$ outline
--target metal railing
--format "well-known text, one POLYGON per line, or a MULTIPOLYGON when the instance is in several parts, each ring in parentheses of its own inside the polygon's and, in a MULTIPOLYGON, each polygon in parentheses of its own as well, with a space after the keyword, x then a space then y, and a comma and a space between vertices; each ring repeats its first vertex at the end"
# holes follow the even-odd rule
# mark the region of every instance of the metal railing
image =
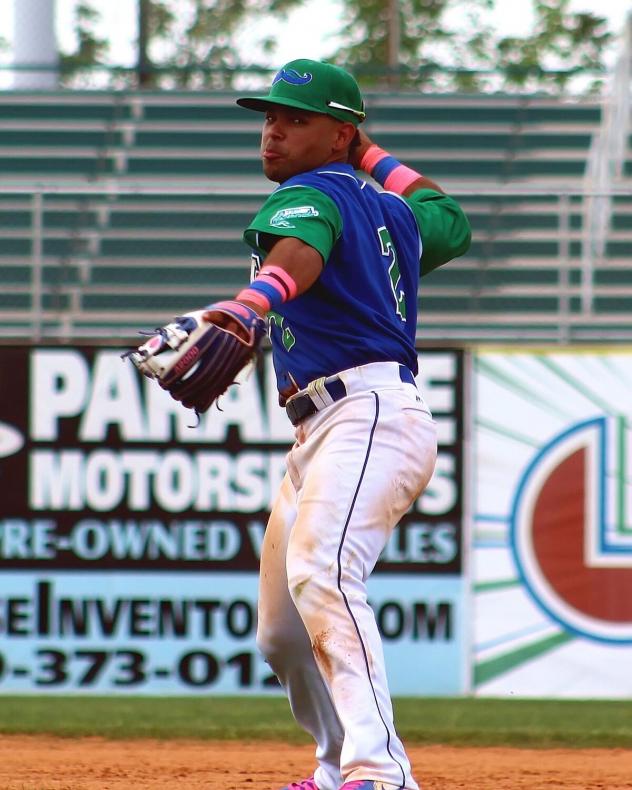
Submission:
POLYGON ((591 193, 585 203, 585 210, 582 255, 583 278, 582 307, 585 313, 590 313, 594 296, 592 269, 602 261, 605 254, 607 236, 612 214, 612 199, 614 186, 621 182, 628 146, 628 138, 631 126, 630 119, 631 104, 630 100, 632 71, 632 12, 629 13, 624 30, 621 48, 611 79, 610 88, 604 99, 601 126, 593 138, 586 169, 586 190, 591 193))
MULTIPOLYGON (((243 63, 209 65, 205 63, 194 63, 184 66, 175 63, 126 65, 114 63, 79 63, 67 59, 62 61, 21 63, 0 61, 0 74, 5 89, 50 91, 69 89, 73 91, 112 90, 122 91, 150 89, 169 92, 183 90, 261 90, 267 88, 279 64, 243 63)), ((561 95, 592 96, 606 73, 604 66, 549 69, 536 64, 499 66, 474 68, 456 67, 431 61, 419 65, 366 63, 355 65, 352 70, 362 87, 369 90, 377 88, 400 90, 406 86, 430 94, 452 93, 493 95, 500 91, 515 94, 541 92, 557 98, 561 95)))
MULTIPOLYGON (((608 299, 629 299, 632 306, 632 274, 628 285, 595 282, 595 274, 608 266, 617 273, 630 269, 630 260, 620 256, 586 269, 582 264, 580 222, 587 200, 624 196, 631 200, 623 208, 632 218, 632 188, 627 185, 612 188, 608 193, 573 189, 484 186, 477 189, 454 188, 448 190, 466 208, 483 214, 494 205, 502 211, 529 218, 535 210, 556 217, 543 230, 517 227, 505 231, 497 222, 488 223, 487 230, 473 226, 473 239, 484 252, 457 259, 421 281, 421 309, 418 337, 450 342, 541 341, 564 343, 591 341, 632 342, 632 310, 607 309, 608 299), (499 284, 497 275, 504 271, 525 272, 516 283, 499 284), (530 283, 528 271, 551 272, 545 284, 535 279, 530 283), (582 300, 586 290, 601 298, 601 308, 582 300), (555 251, 543 255, 536 245, 545 240, 555 251), (457 285, 448 278, 456 269, 463 270, 457 285), (435 300, 443 306, 426 308, 435 300), (494 251, 501 243, 503 252, 494 251), (481 200, 490 202, 487 210, 481 200)), ((0 186, 4 209, 12 202, 30 215, 30 228, 10 231, 11 236, 28 240, 26 254, 13 256, 0 248, 5 296, 21 297, 22 304, 0 307, 0 337, 42 341, 65 342, 82 339, 111 339, 134 336, 139 327, 159 325, 169 317, 163 308, 117 309, 116 294, 126 294, 125 283, 108 288, 114 296, 111 306, 97 310, 85 305, 87 295, 104 293, 104 286, 91 281, 91 267, 113 263, 100 253, 100 233, 114 239, 119 232, 127 238, 149 238, 150 232, 130 228, 120 231, 103 223, 84 231, 89 240, 73 262, 83 272, 80 280, 66 283, 61 276, 51 278, 49 273, 69 264, 68 255, 46 253, 48 238, 71 238, 82 231, 46 227, 46 212, 62 199, 69 212, 75 204, 98 212, 107 202, 108 210, 129 196, 152 198, 139 204, 145 213, 161 205, 156 196, 169 199, 206 196, 216 200, 206 208, 210 212, 217 209, 217 197, 257 205, 270 190, 265 182, 244 183, 242 187, 204 184, 172 184, 168 186, 111 182, 103 184, 87 183, 0 186), (15 266, 28 271, 28 276, 6 285, 15 266)), ((231 260, 195 257, 185 264, 208 270, 209 294, 202 293, 198 283, 184 281, 177 288, 160 282, 160 270, 183 264, 184 258, 145 259, 138 264, 148 272, 147 286, 128 289, 140 299, 144 293, 173 300, 173 311, 183 311, 182 300, 208 300, 208 295, 230 297, 236 288, 216 274, 222 266, 243 269, 244 282, 249 273, 248 251, 244 244, 242 256, 231 260)), ((215 238, 239 239, 238 231, 201 229, 191 236, 212 243, 215 238)), ((125 256, 114 263, 134 268, 138 261, 125 256)), ((632 244, 632 231, 618 235, 618 240, 632 244)), ((186 239, 187 230, 173 229, 171 236, 186 239)), ((169 210, 178 210, 172 199, 169 210)))

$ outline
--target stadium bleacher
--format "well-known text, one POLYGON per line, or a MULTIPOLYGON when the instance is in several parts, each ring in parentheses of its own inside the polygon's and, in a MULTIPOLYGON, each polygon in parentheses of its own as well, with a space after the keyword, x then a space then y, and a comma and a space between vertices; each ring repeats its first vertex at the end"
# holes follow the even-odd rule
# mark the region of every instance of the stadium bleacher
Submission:
MULTIPOLYGON (((22 334, 29 325, 43 337, 133 337, 139 325, 158 325, 172 315, 231 294, 249 277, 249 252, 241 240, 242 231, 272 186, 262 177, 258 153, 261 118, 234 105, 235 93, 51 93, 0 95, 0 233, 0 335, 22 334)), ((592 140, 601 120, 600 103, 525 96, 435 96, 370 94, 367 98, 369 133, 401 159, 434 178, 459 198, 473 223, 473 243, 469 254, 421 280, 419 336, 435 341, 458 342, 511 339, 571 341, 606 335, 619 340, 623 315, 632 305, 632 277, 626 265, 632 251, 632 202, 623 196, 616 200, 605 265, 598 267, 591 278, 590 311, 586 310, 586 272, 582 265, 585 171, 592 140)))

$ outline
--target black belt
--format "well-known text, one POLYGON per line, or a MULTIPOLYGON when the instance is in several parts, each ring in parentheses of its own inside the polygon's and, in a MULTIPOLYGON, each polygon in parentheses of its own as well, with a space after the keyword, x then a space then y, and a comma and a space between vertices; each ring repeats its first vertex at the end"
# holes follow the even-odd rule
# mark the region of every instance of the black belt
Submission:
MULTIPOLYGON (((285 405, 286 411, 292 425, 297 426, 305 419, 323 408, 323 405, 319 405, 314 401, 309 393, 305 391, 292 397, 285 405)), ((323 386, 331 397, 333 402, 339 401, 348 394, 343 381, 338 375, 335 375, 324 379, 323 386)), ((415 378, 411 370, 405 366, 400 364, 399 367, 399 374, 402 382, 415 384, 415 378)))

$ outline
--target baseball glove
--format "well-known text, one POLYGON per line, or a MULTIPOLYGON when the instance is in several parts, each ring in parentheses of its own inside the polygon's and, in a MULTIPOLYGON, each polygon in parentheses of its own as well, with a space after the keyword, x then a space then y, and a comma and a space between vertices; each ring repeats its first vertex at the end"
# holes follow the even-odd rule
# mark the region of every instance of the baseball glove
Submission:
POLYGON ((161 327, 140 347, 123 355, 131 360, 141 373, 156 380, 175 399, 198 414, 205 412, 234 381, 236 376, 256 354, 265 330, 265 323, 254 311, 239 302, 227 301, 210 305, 204 309, 188 313, 161 327))

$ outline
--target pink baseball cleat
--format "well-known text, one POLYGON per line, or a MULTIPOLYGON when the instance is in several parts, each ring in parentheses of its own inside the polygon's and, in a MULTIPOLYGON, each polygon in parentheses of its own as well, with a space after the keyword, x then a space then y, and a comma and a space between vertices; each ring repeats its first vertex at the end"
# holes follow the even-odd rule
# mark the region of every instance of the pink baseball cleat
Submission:
POLYGON ((319 789, 314 780, 313 776, 298 782, 292 782, 281 790, 319 790, 319 789))
POLYGON ((344 784, 339 790, 400 790, 394 785, 386 784, 380 781, 366 780, 355 780, 344 784))

